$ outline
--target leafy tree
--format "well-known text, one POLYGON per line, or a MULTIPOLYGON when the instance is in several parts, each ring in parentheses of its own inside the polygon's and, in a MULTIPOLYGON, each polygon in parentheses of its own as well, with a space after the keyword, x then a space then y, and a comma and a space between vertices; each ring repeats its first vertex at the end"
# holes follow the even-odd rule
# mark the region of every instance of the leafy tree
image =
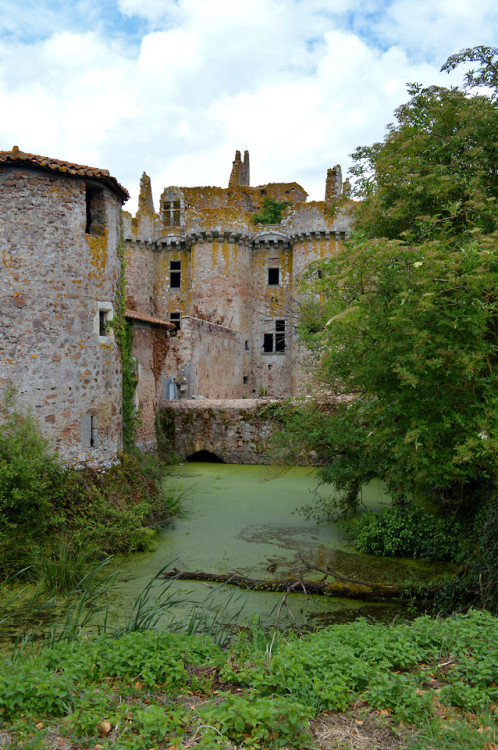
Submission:
POLYGON ((354 153, 355 193, 361 200, 355 212, 356 233, 337 255, 314 266, 301 316, 301 334, 310 351, 318 377, 331 394, 356 394, 324 420, 316 410, 293 417, 295 436, 307 437, 327 461, 321 476, 343 493, 343 501, 355 505, 361 483, 375 476, 386 481, 392 493, 399 498, 421 493, 461 511, 492 495, 498 468, 498 243, 497 222, 498 106, 486 96, 468 97, 459 90, 410 86, 411 100, 396 111, 396 123, 389 125, 384 140, 354 153))
POLYGON ((291 204, 288 202, 278 202, 271 198, 265 197, 263 201, 262 209, 260 213, 257 213, 252 216, 252 220, 254 224, 280 224, 282 212, 291 204))
POLYGON ((491 98, 496 100, 498 97, 498 48, 486 46, 477 46, 473 48, 467 48, 449 57, 441 69, 441 71, 449 72, 455 69, 459 65, 466 62, 479 62, 480 66, 477 70, 471 69, 465 75, 464 84, 464 88, 472 88, 482 86, 493 88, 491 98))

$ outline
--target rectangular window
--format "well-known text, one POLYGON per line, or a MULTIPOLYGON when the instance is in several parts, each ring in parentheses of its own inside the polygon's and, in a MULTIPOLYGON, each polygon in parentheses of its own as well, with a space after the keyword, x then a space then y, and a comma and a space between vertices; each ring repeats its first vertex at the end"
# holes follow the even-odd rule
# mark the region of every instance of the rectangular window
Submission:
POLYGON ((170 322, 174 324, 175 325, 175 329, 171 332, 171 335, 176 335, 177 331, 179 331, 181 327, 181 313, 179 312, 171 312, 169 318, 170 316, 170 322))
POLYGON ((285 320, 277 320, 275 324, 275 352, 281 352, 285 351, 285 320))
POLYGON ((85 196, 86 204, 86 218, 85 233, 92 235, 103 235, 105 232, 106 219, 104 194, 103 190, 87 184, 85 196))
POLYGON ((170 260, 170 288, 181 288, 181 260, 170 260))
POLYGON ((98 303, 98 309, 93 320, 93 331, 98 334, 100 343, 109 343, 109 339, 113 339, 113 331, 111 323, 113 319, 113 308, 112 303, 100 301, 98 303))
POLYGON ((272 353, 273 351, 274 337, 272 333, 265 333, 264 336, 263 347, 263 351, 266 353, 272 353))
POLYGON ((265 333, 263 340, 263 353, 284 352, 286 348, 285 341, 285 320, 277 320, 275 323, 275 328, 274 333, 265 333))
POLYGON ((246 375, 244 375, 243 378, 243 384, 246 385, 249 383, 249 377, 246 375))
POLYGON ((249 340, 245 340, 245 342, 244 347, 245 351, 249 351, 249 340))
POLYGON ((268 258, 268 285, 276 286, 280 284, 280 260, 277 256, 277 258, 268 258))
POLYGON ((99 310, 99 335, 102 336, 106 336, 107 334, 106 327, 107 329, 107 318, 108 314, 107 312, 103 310, 99 310))
POLYGON ((280 269, 278 268, 268 268, 268 285, 273 285, 271 286, 279 285, 280 283, 280 269))

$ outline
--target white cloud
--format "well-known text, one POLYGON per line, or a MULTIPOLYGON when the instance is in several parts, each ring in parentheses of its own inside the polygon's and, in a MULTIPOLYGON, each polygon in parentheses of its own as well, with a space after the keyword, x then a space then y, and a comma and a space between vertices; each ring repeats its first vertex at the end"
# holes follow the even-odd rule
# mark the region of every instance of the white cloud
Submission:
POLYGON ((498 29, 492 0, 483 0, 477 8, 471 0, 396 0, 388 4, 373 0, 223 0, 117 0, 123 16, 109 17, 109 4, 86 0, 71 4, 53 0, 16 5, 12 0, 0 0, 0 8, 8 22, 0 22, 0 148, 7 149, 15 143, 27 150, 107 168, 135 194, 139 178, 144 169, 152 176, 156 201, 165 184, 227 184, 234 150, 250 148, 253 182, 298 180, 313 197, 322 198, 326 168, 340 161, 346 166, 353 148, 380 139, 395 107, 406 99, 405 82, 446 83, 463 78, 458 70, 451 79, 438 72, 447 55, 467 45, 490 42, 498 29))

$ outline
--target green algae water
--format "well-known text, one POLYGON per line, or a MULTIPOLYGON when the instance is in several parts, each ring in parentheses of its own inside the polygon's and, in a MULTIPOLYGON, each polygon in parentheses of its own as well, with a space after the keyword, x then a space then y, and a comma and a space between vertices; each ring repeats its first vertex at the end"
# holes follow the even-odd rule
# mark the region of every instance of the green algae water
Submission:
MULTIPOLYGON (((252 578, 270 580, 300 575, 307 561, 318 567, 327 568, 343 575, 371 582, 396 583, 411 580, 426 582, 450 568, 444 564, 406 559, 389 559, 360 554, 351 547, 344 531, 334 523, 307 520, 297 512, 298 508, 310 502, 312 493, 316 491, 315 471, 302 467, 286 471, 271 467, 206 463, 191 463, 168 468, 165 481, 181 488, 187 498, 184 516, 160 532, 158 544, 154 552, 138 554, 120 561, 119 592, 119 608, 125 615, 140 592, 167 565, 182 571, 202 571, 210 573, 239 574, 252 578)), ((189 617, 190 601, 204 602, 212 617, 221 612, 224 619, 242 625, 257 619, 266 625, 274 624, 283 593, 255 592, 238 589, 232 586, 183 581, 168 582, 168 592, 182 600, 174 608, 174 618, 189 617)), ((309 627, 366 616, 390 621, 400 611, 399 604, 378 604, 321 596, 306 597, 304 593, 289 595, 288 603, 299 624, 309 627)), ((363 490, 363 502, 368 509, 380 510, 391 502, 379 483, 373 482, 363 490)), ((291 614, 283 607, 280 618, 282 625, 291 624, 291 614)), ((323 578, 323 573, 307 571, 304 578, 323 578)), ((158 580, 150 590, 159 592, 164 583, 158 580)), ((322 487, 319 491, 324 496, 331 488, 322 487)))

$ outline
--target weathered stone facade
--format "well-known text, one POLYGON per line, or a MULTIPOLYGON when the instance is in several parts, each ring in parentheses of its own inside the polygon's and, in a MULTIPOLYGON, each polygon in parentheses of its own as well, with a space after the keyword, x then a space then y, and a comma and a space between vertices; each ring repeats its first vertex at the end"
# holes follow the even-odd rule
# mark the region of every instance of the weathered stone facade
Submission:
POLYGON ((120 356, 109 323, 113 316, 121 270, 117 249, 120 238, 121 205, 129 195, 107 172, 24 153, 15 147, 11 152, 0 152, 0 243, 2 270, 0 277, 0 390, 14 385, 19 406, 29 409, 60 454, 69 462, 107 463, 114 460, 122 442, 122 409, 120 356))
MULTIPOLYGON (((108 172, 14 150, 0 153, 0 249, 2 254, 0 336, 0 388, 15 386, 20 404, 30 409, 45 433, 67 462, 105 464, 114 460, 122 442, 122 384, 121 359, 111 324, 122 279, 122 253, 118 252, 123 236, 126 266, 126 318, 133 326, 137 409, 141 419, 136 439, 141 448, 155 447, 155 419, 160 405, 176 400, 280 398, 304 393, 306 384, 295 329, 299 280, 310 262, 334 253, 348 232, 349 218, 336 209, 343 190, 340 168, 328 170, 324 202, 306 202, 307 194, 298 183, 279 183, 250 187, 249 153, 235 155, 228 187, 169 187, 163 191, 156 214, 149 177, 142 175, 138 215, 121 214, 121 205, 129 195, 108 172), (265 198, 288 204, 278 225, 257 225, 252 216, 261 210, 265 198)), ((246 431, 238 440, 256 442, 256 435, 241 416, 246 431)))
POLYGON ((298 183, 276 183, 255 187, 249 185, 249 153, 236 152, 227 188, 211 187, 169 187, 164 190, 155 214, 149 177, 142 176, 138 213, 134 218, 125 213, 124 226, 127 262, 128 306, 173 323, 181 330, 171 339, 161 376, 159 404, 171 399, 235 399, 265 396, 279 398, 302 394, 306 391, 307 377, 302 365, 303 353, 299 348, 295 328, 300 281, 310 262, 328 256, 336 251, 349 230, 349 215, 336 209, 344 189, 340 167, 328 170, 324 201, 306 202, 307 194, 298 183), (253 223, 253 215, 261 210, 265 198, 288 203, 279 225, 262 225, 253 223))

